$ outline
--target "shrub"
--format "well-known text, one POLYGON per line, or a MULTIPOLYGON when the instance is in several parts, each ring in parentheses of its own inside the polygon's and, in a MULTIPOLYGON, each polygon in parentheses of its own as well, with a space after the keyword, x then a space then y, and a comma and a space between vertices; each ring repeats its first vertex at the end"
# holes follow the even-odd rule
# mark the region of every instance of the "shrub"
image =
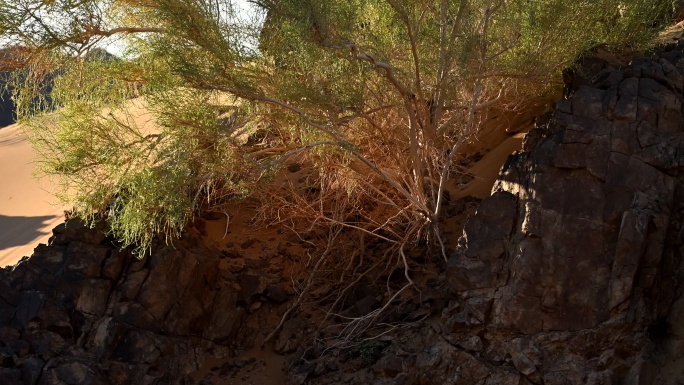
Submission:
POLYGON ((317 221, 355 229, 403 247, 423 239, 437 239, 449 178, 455 171, 453 160, 462 145, 473 138, 490 108, 512 108, 526 101, 548 100, 558 94, 560 71, 586 49, 597 44, 641 46, 647 42, 670 3, 664 0, 536 0, 352 0, 311 1, 289 0, 255 0, 266 20, 263 25, 238 18, 231 0, 79 1, 0 0, 0 32, 5 40, 22 47, 23 56, 13 82, 20 117, 43 156, 43 172, 60 177, 62 198, 76 206, 80 215, 91 219, 106 214, 115 237, 146 250, 155 234, 177 235, 189 219, 203 211, 251 193, 272 169, 294 155, 317 167, 315 194, 279 197, 275 211, 289 210, 317 221), (87 53, 112 38, 123 39, 127 48, 122 61, 87 53), (134 115, 142 102, 154 124, 147 125, 134 115), (55 80, 50 98, 40 97, 47 74, 55 80))

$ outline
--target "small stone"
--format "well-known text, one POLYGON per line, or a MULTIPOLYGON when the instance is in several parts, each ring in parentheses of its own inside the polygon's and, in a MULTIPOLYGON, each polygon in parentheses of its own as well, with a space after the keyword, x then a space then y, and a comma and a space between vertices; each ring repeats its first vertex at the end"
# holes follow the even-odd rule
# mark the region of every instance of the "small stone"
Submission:
POLYGON ((483 350, 484 346, 482 340, 479 336, 475 335, 460 343, 459 345, 466 350, 474 353, 476 352, 480 352, 483 350))
POLYGON ((515 367, 519 372, 526 376, 528 376, 537 371, 537 369, 533 362, 526 356, 521 353, 512 353, 512 360, 515 367))

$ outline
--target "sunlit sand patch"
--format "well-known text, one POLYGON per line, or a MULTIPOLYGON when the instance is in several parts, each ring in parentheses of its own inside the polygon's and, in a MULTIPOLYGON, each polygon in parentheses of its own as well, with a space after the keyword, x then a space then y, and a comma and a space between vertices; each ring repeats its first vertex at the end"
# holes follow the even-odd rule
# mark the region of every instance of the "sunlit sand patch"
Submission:
POLYGON ((31 255, 34 248, 40 243, 46 243, 51 234, 51 230, 63 220, 64 208, 58 204, 57 200, 52 194, 54 186, 46 179, 38 179, 33 176, 35 155, 30 143, 17 124, 0 128, 0 267, 16 264, 22 257, 31 255))

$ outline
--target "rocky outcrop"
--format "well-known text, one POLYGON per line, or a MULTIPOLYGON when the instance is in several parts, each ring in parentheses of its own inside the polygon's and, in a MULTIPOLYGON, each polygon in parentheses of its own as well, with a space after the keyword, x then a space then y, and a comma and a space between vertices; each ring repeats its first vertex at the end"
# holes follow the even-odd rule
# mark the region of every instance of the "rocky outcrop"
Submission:
POLYGON ((396 306, 398 310, 410 306, 426 319, 418 321, 409 315, 395 319, 394 330, 384 330, 348 349, 319 357, 324 351, 313 346, 307 355, 294 363, 289 379, 292 384, 371 384, 537 385, 623 384, 627 385, 684 384, 684 298, 684 265, 681 260, 684 250, 684 114, 682 110, 684 82, 684 45, 669 48, 621 69, 608 62, 588 61, 598 71, 593 78, 569 83, 578 87, 571 98, 558 103, 553 116, 526 136, 523 151, 508 158, 490 197, 485 198, 465 226, 459 249, 450 256, 443 280, 420 288, 420 295, 396 306))
MULTIPOLYGON (((450 258, 447 276, 450 288, 460 299, 454 316, 445 321, 454 333, 477 324, 485 348, 476 360, 506 367, 532 383, 557 384, 656 384, 674 383, 658 377, 658 354, 662 354, 661 342, 684 320, 673 313, 673 304, 681 297, 684 280, 683 248, 684 194, 684 115, 682 109, 684 81, 684 56, 680 45, 635 61, 625 69, 606 68, 596 75, 593 85, 580 87, 572 98, 559 102, 550 123, 527 135, 524 152, 512 156, 504 166, 490 198, 485 199, 463 231, 462 249, 450 258), (470 303, 485 304, 484 310, 474 310, 470 303)), ((682 358, 684 351, 679 342, 671 353, 682 358)))
POLYGON ((294 383, 349 384, 576 385, 584 384, 663 385, 684 385, 684 261, 684 94, 684 45, 678 45, 636 61, 624 69, 601 64, 591 83, 582 83, 571 98, 559 102, 549 122, 526 135, 523 151, 508 158, 490 197, 485 198, 465 227, 459 248, 450 256, 445 275, 451 300, 436 318, 400 324, 405 329, 363 342, 358 349, 366 352, 376 348, 382 352, 365 361, 351 352, 336 357, 344 369, 330 370, 330 358, 300 366, 305 378, 294 383))
MULTIPOLYGON (((239 276, 222 267, 227 256, 220 252, 197 248, 183 242, 161 247, 151 256, 139 261, 125 250, 121 251, 105 237, 100 229, 91 229, 76 221, 70 221, 55 229, 50 246, 40 245, 30 259, 25 259, 12 269, 3 270, 0 279, 0 381, 4 384, 50 385, 65 384, 178 384, 195 383, 187 375, 195 371, 210 357, 230 357, 234 349, 252 346, 243 338, 238 338, 250 301, 247 296, 258 296, 258 288, 239 287, 239 276)), ((268 283, 257 276, 256 281, 264 287, 268 283)))

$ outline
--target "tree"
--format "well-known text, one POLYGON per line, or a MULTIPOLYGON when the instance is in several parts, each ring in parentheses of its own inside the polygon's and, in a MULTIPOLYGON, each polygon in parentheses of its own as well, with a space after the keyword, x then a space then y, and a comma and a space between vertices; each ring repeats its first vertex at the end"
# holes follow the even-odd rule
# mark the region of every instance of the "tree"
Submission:
POLYGON ((334 0, 322 2, 307 0, 259 0, 254 3, 268 15, 264 27, 238 18, 231 0, 0 0, 0 34, 21 58, 11 61, 17 69, 11 81, 20 117, 43 156, 43 171, 61 177, 61 195, 88 219, 106 214, 114 236, 145 251, 157 232, 176 236, 194 215, 250 193, 277 166, 294 156, 305 156, 318 170, 316 194, 280 198, 279 208, 290 207, 315 220, 351 228, 396 244, 403 257, 403 246, 427 238, 438 238, 448 179, 456 171, 452 163, 462 143, 472 139, 490 108, 511 108, 530 100, 548 99, 558 93, 559 73, 583 51, 598 44, 642 46, 651 36, 670 3, 664 0, 535 0, 334 0), (112 60, 87 53, 113 38, 125 40, 125 60, 112 60), (155 128, 145 127, 132 113, 141 102, 156 120, 155 128), (42 92, 48 83, 53 88, 49 98, 42 92), (244 141, 259 132, 260 141, 244 141))

